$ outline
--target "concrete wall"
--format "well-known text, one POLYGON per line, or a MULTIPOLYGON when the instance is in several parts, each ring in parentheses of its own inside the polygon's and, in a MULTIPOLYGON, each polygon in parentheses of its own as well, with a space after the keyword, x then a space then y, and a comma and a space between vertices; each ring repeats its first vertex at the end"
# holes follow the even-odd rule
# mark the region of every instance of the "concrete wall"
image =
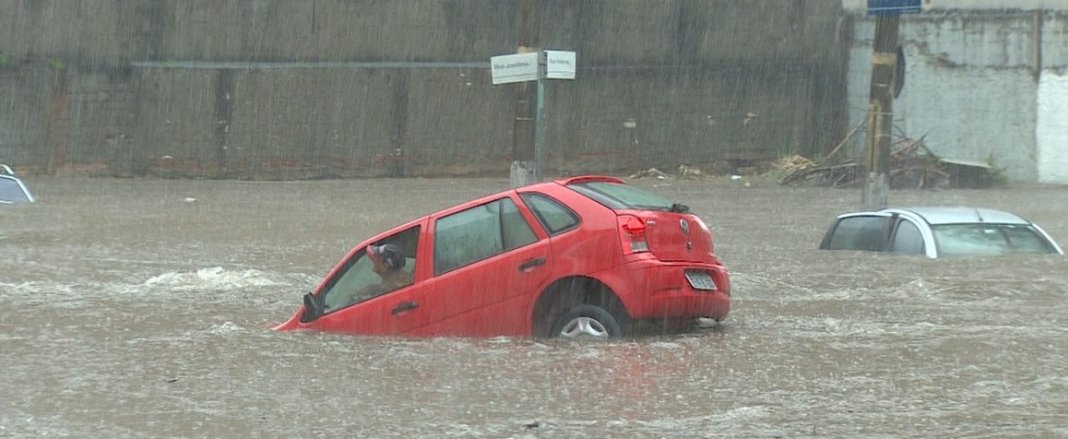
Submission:
MULTIPOLYGON (((1048 10, 1001 9, 983 10, 989 4, 978 4, 975 10, 942 10, 933 6, 922 14, 902 16, 899 40, 906 55, 905 88, 894 104, 894 126, 913 139, 925 136, 925 144, 944 157, 990 162, 1003 170, 1010 180, 1068 183, 1065 173, 1054 171, 1068 148, 1062 129, 1068 108, 1057 103, 1066 95, 1063 82, 1059 80, 1068 64, 1068 13, 1048 10)), ((874 20, 858 15, 855 44, 850 52, 849 95, 850 118, 854 124, 864 119, 868 100, 874 20)), ((863 142, 854 142, 855 153, 862 151, 863 142)))
MULTIPOLYGON (((33 172, 286 179, 386 175, 449 175, 507 173, 513 154, 517 85, 492 86, 488 58, 516 51, 520 0, 79 0, 0 0, 0 161, 33 172)), ((845 54, 851 34, 837 0, 674 1, 617 0, 587 1, 534 1, 539 19, 533 31, 539 46, 577 51, 578 79, 550 82, 546 89, 547 165, 557 173, 630 171, 655 166, 669 169, 681 164, 738 166, 792 152, 816 154, 833 146, 845 131, 845 54)))
POLYGON ((1068 74, 1063 73, 1044 72, 1040 81, 1038 99, 1037 144, 1038 180, 1043 182, 1058 183, 1068 183, 1068 74))
MULTIPOLYGON (((923 0, 921 4, 923 11, 931 12, 953 10, 1006 10, 1010 9, 1018 11, 1045 10, 1068 10, 1068 4, 1063 0, 923 0)), ((862 12, 866 9, 868 0, 842 0, 843 9, 850 12, 862 12)))

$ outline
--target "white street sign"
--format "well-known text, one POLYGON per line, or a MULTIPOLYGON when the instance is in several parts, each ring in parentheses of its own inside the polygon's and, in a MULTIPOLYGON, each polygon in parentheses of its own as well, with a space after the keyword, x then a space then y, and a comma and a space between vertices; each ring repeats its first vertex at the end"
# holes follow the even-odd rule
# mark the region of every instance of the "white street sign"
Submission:
POLYGON ((491 64, 492 84, 496 85, 516 82, 533 81, 538 79, 538 53, 535 52, 497 56, 491 57, 491 64))
POLYGON ((567 51, 545 50, 546 58, 545 77, 549 79, 575 79, 576 69, 576 53, 573 51, 567 51))

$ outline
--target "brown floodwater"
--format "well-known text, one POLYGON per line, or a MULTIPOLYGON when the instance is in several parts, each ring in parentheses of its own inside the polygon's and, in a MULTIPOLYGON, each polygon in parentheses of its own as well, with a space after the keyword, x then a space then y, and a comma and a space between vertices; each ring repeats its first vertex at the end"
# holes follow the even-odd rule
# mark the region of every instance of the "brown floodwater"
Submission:
MULTIPOLYGON (((489 338, 412 339, 273 332, 267 328, 291 316, 306 293, 348 249, 371 234, 439 208, 507 188, 507 179, 387 179, 284 182, 198 181, 27 177, 36 205, 0 206, 0 437, 259 437, 693 438, 698 437, 1066 437, 1068 427, 1068 258, 1040 256, 963 258, 943 260, 815 250, 833 215, 860 207, 860 190, 782 187, 764 180, 635 180, 690 207, 713 228, 717 254, 731 269, 734 291, 733 313, 721 325, 682 333, 606 342, 489 338)), ((891 191, 890 204, 971 205, 1010 210, 1036 221, 1063 244, 1068 237, 1068 187, 1016 186, 985 190, 891 191)))

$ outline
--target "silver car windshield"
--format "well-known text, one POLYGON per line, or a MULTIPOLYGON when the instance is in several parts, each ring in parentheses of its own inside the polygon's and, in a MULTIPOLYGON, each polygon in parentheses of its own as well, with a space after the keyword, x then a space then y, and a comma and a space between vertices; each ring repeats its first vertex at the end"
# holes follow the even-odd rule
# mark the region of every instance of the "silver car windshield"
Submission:
POLYGON ((17 178, 11 175, 0 175, 0 204, 34 202, 33 196, 21 181, 17 178))
POLYGON ((931 226, 940 256, 989 255, 1039 253, 1037 254, 1055 253, 1055 249, 1044 237, 1031 227, 1026 225, 1006 224, 946 224, 931 226))

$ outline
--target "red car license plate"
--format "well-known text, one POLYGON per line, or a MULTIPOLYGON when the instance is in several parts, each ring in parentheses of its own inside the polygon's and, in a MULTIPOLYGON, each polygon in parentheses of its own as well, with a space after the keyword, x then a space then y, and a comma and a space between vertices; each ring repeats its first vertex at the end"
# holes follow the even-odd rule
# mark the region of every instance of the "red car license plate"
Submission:
POLYGON ((710 275, 706 271, 688 270, 684 272, 689 283, 694 289, 701 290, 715 290, 716 287, 710 275))

